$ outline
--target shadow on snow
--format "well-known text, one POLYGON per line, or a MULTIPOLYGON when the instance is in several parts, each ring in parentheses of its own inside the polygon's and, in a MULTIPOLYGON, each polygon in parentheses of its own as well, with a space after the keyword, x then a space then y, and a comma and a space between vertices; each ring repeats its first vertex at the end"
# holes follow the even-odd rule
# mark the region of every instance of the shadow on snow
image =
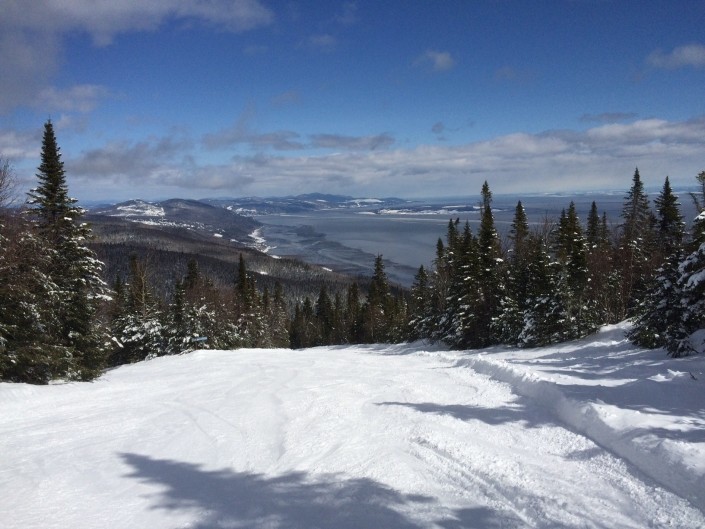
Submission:
MULTIPOLYGON (((211 529, 215 527, 259 527, 297 529, 295 528, 358 529, 362 528, 409 529, 427 527, 434 523, 427 520, 433 517, 435 499, 428 496, 403 494, 369 478, 346 478, 336 474, 312 475, 305 472, 291 472, 278 476, 228 470, 205 470, 200 465, 165 459, 158 459, 132 453, 123 453, 119 455, 133 470, 126 476, 147 484, 158 485, 161 491, 153 493, 154 509, 194 513, 193 529, 211 529), (425 510, 425 521, 415 521, 403 511, 425 510)), ((506 522, 506 514, 495 513, 489 508, 461 509, 435 522, 446 528, 486 528, 499 527, 506 522)))

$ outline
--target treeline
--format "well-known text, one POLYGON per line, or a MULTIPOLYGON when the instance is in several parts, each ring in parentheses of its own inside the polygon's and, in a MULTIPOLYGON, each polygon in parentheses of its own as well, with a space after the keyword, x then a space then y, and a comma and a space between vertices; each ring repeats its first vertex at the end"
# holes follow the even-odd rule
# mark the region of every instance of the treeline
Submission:
MULTIPOLYGON (((363 283, 322 282, 317 295, 301 294, 305 289, 285 287, 268 276, 251 272, 242 253, 230 274, 204 269, 192 257, 178 275, 153 266, 145 255, 132 254, 123 266, 114 257, 124 251, 124 240, 109 245, 107 268, 91 247, 91 230, 83 221, 84 213, 69 196, 62 162, 51 122, 45 124, 37 188, 31 191, 22 215, 0 217, 0 380, 43 384, 55 378, 91 380, 107 367, 200 348, 287 347, 386 342, 391 343, 422 339, 442 342, 453 348, 478 348, 500 343, 530 348, 587 336, 601 325, 633 318, 630 339, 646 347, 666 347, 672 356, 683 356, 702 349, 694 340, 705 327, 705 213, 699 214, 688 233, 667 177, 652 210, 637 169, 615 228, 594 202, 584 225, 571 202, 556 221, 530 222, 520 201, 506 241, 501 241, 494 224, 491 192, 486 181, 481 190, 480 224, 476 234, 458 219, 449 221, 446 237, 438 240, 434 265, 428 270, 420 266, 410 293, 389 285, 381 255, 375 259, 373 278, 363 283), (105 269, 110 270, 111 286, 104 283, 105 269)), ((698 211, 705 211, 705 174, 698 174, 699 192, 691 194, 698 211)), ((9 170, 5 163, 0 170, 0 208, 9 170)))
MULTIPOLYGON (((628 336, 635 342, 646 347, 666 347, 672 356, 684 356, 702 349, 702 344, 694 342, 693 334, 705 327, 705 216, 702 212, 693 222, 690 234, 686 233, 678 199, 673 193, 668 177, 651 209, 638 169, 624 200, 620 222, 614 229, 594 202, 583 226, 572 201, 556 222, 544 221, 531 229, 522 204, 518 202, 508 238, 508 247, 504 249, 495 228, 492 210, 492 195, 486 182, 482 188, 481 221, 477 235, 471 232, 470 224, 460 225, 459 220, 449 222, 445 245, 439 238, 433 270, 420 268, 411 291, 409 337, 441 341, 454 348, 476 348, 499 344, 527 347, 541 346, 586 336, 602 325, 633 318, 635 323, 628 336)), ((699 212, 705 210, 705 171, 696 176, 701 191, 690 194, 699 212)))

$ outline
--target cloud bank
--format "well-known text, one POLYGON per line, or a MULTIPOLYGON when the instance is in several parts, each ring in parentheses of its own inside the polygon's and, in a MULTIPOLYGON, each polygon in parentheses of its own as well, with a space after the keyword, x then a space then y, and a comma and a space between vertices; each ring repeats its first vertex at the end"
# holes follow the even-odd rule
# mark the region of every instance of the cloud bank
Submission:
POLYGON ((408 149, 391 147, 393 139, 385 135, 356 138, 332 135, 314 136, 314 143, 338 151, 330 154, 278 154, 275 141, 258 153, 233 155, 227 162, 212 163, 198 157, 197 142, 155 138, 135 143, 112 143, 66 160, 68 175, 82 183, 98 184, 104 181, 103 193, 110 186, 138 185, 145 188, 165 187, 176 196, 194 197, 237 194, 281 195, 296 192, 318 191, 376 195, 426 196, 475 195, 484 179, 488 180, 494 191, 501 193, 568 192, 627 188, 635 167, 639 167, 647 185, 660 186, 667 174, 674 185, 692 185, 694 176, 704 168, 702 154, 705 150, 705 121, 705 116, 679 123, 647 118, 627 124, 605 124, 582 131, 549 131, 538 134, 517 133, 459 145, 423 145, 408 149), (378 141, 386 148, 374 149, 378 141), (341 150, 346 145, 355 149, 341 150))

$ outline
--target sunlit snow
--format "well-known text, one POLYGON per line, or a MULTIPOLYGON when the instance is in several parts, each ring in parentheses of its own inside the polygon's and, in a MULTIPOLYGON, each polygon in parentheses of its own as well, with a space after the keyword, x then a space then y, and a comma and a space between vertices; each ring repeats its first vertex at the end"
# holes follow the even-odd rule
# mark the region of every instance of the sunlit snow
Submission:
POLYGON ((4 528, 262 528, 586 528, 705 527, 705 418, 703 412, 705 358, 668 359, 662 351, 637 350, 624 339, 624 327, 616 325, 586 340, 535 350, 492 349, 481 353, 444 351, 426 344, 323 347, 298 351, 284 350, 199 351, 181 356, 163 358, 110 370, 95 382, 52 385, 0 384, 0 519, 4 528))

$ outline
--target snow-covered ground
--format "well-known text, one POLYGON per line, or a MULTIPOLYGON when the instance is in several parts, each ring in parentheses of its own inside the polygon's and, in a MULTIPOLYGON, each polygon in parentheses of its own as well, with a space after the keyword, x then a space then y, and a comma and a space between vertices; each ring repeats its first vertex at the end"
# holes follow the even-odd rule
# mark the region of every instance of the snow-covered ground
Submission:
POLYGON ((117 368, 95 381, 42 387, 0 383, 0 524, 7 528, 357 528, 586 528, 705 527, 705 358, 669 360, 662 351, 642 351, 627 344, 620 326, 609 328, 586 340, 538 350, 491 349, 482 353, 442 351, 425 345, 333 347, 298 351, 280 350, 203 351, 117 368))

